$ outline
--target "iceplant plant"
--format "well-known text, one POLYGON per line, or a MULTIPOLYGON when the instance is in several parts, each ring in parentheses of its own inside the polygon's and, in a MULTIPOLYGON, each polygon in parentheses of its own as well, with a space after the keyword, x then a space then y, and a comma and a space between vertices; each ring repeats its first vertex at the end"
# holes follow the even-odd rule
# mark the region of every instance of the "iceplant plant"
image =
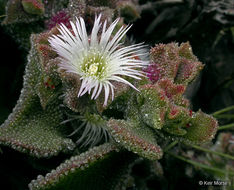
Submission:
POLYGON ((104 107, 106 105, 111 92, 112 101, 114 97, 114 86, 111 81, 115 81, 124 83, 137 90, 138 89, 122 76, 127 76, 136 79, 140 79, 144 74, 141 68, 148 65, 148 61, 137 59, 135 58, 142 56, 145 46, 141 43, 123 47, 121 41, 131 26, 122 26, 114 35, 113 32, 119 20, 119 17, 107 27, 107 22, 105 19, 104 23, 100 23, 101 18, 101 14, 95 17, 94 25, 91 32, 90 37, 87 33, 85 23, 83 18, 76 18, 76 22, 70 22, 71 26, 71 31, 64 24, 60 24, 58 27, 60 34, 49 37, 49 42, 51 46, 57 53, 60 57, 61 61, 59 65, 59 69, 63 69, 67 72, 78 74, 82 82, 78 94, 78 98, 86 93, 91 94, 91 99, 96 99, 100 94, 103 88, 104 90, 105 94, 104 107))

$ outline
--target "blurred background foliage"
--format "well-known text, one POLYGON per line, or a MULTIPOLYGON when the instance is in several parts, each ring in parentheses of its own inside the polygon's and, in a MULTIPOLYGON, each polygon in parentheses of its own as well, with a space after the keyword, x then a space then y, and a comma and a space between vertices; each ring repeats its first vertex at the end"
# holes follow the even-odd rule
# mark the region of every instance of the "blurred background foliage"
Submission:
MULTIPOLYGON (((151 46, 159 43, 178 42, 184 42, 189 41, 193 49, 194 53, 205 66, 201 74, 187 93, 193 104, 193 111, 201 108, 203 112, 212 113, 218 110, 229 106, 234 105, 234 0, 139 0, 140 17, 133 22, 133 26, 129 34, 137 43, 143 41, 151 46)), ((190 165, 166 154, 165 158, 153 164, 146 161, 141 161, 132 168, 132 176, 134 176, 135 182, 134 186, 129 185, 129 190, 175 189, 198 189, 198 180, 213 180, 215 175, 198 169, 194 172, 190 165), (151 171, 145 169, 151 166, 151 171), (153 171, 152 167, 157 168, 153 171)), ((14 34, 14 30, 3 25, 0 28, 0 43, 1 60, 0 69, 0 123, 3 123, 13 108, 19 96, 23 81, 23 77, 27 55, 29 48, 28 41, 18 41, 14 34)), ((44 175, 53 168, 55 168, 65 157, 63 154, 55 158, 38 160, 4 147, 0 152, 0 187, 7 185, 7 189, 27 189, 27 184, 40 173, 44 175)), ((179 151, 194 159, 203 161, 210 160, 213 164, 215 159, 209 156, 211 155, 195 151, 188 150, 188 147, 180 147, 179 151)), ((228 112, 228 114, 222 115, 218 118, 221 125, 234 122, 234 112, 228 112)), ((33 23, 36 26, 29 28, 35 32, 40 32, 43 27, 43 21, 38 20, 33 23)), ((0 0, 0 20, 4 20, 6 0, 0 0)), ((14 27, 26 30, 21 33, 15 35, 28 35, 33 31, 28 31, 26 24, 18 24, 14 27)), ((233 132, 231 129, 229 135, 233 139, 233 132)), ((213 140, 222 142, 222 138, 213 140)), ((233 140, 232 141, 232 155, 233 153, 233 140)))

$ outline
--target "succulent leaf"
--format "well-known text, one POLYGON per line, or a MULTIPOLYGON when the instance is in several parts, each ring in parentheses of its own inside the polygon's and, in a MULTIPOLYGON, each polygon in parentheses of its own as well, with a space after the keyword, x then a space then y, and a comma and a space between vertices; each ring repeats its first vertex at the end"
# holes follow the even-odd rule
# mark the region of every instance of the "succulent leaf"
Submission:
POLYGON ((55 29, 50 32, 43 33, 38 35, 32 35, 31 40, 32 47, 32 51, 35 51, 35 56, 37 56, 38 62, 37 61, 38 68, 40 71, 39 79, 38 80, 35 90, 40 99, 41 104, 44 109, 50 101, 53 101, 58 95, 61 85, 61 80, 59 77, 57 70, 57 65, 59 62, 59 60, 56 54, 47 43, 47 40, 48 36, 58 31, 55 29))
POLYGON ((150 52, 151 56, 152 64, 146 69, 147 75, 152 82, 157 82, 159 79, 166 78, 171 80, 178 84, 188 85, 199 73, 203 68, 204 65, 201 63, 193 53, 190 45, 187 41, 187 43, 182 43, 180 46, 176 43, 163 44, 159 44, 152 48, 150 52))
POLYGON ((161 135, 162 138, 170 138, 173 140, 175 139, 182 142, 194 144, 201 144, 209 141, 213 139, 215 134, 216 134, 218 126, 218 123, 216 119, 209 115, 204 113, 203 112, 199 110, 198 112, 193 113, 191 117, 185 115, 186 112, 182 112, 181 115, 179 114, 176 119, 172 120, 166 120, 166 126, 162 127, 164 132, 160 131, 157 131, 157 134, 161 135))
POLYGON ((155 130, 163 130, 161 131, 155 131, 155 133, 163 134, 164 132, 163 138, 167 136, 183 141, 187 142, 196 143, 203 143, 208 141, 212 139, 217 130, 217 121, 213 117, 203 113, 200 111, 194 114, 189 108, 189 101, 182 96, 185 90, 185 85, 179 84, 175 84, 171 79, 164 78, 157 81, 156 83, 143 85, 139 87, 140 92, 135 95, 133 95, 126 111, 126 120, 132 119, 139 122, 142 122, 148 126, 155 130), (136 96, 136 100, 134 100, 134 96, 136 96))
POLYGON ((198 74, 203 68, 203 65, 198 61, 193 61, 185 59, 181 59, 180 66, 178 70, 177 77, 176 75, 175 81, 176 83, 183 84, 187 84, 191 82, 198 74))
POLYGON ((63 137, 58 127, 62 121, 62 114, 59 108, 59 101, 52 101, 43 109, 40 103, 39 98, 35 90, 40 80, 41 72, 38 63, 40 63, 34 47, 33 46, 28 57, 28 64, 26 68, 26 73, 24 77, 24 82, 20 97, 15 108, 14 108, 12 113, 5 122, 0 128, 0 144, 6 145, 11 147, 17 150, 22 152, 26 152, 34 156, 41 157, 45 157, 52 156, 57 154, 61 151, 65 151, 65 152, 74 148, 74 143, 69 139, 63 137))
POLYGON ((204 113, 200 110, 198 112, 194 113, 190 122, 190 126, 188 127, 186 135, 185 134, 184 138, 196 143, 202 143, 208 141, 209 141, 214 138, 214 136, 216 133, 218 127, 218 123, 216 119, 209 115, 204 113))
MULTIPOLYGON (((174 80, 175 77, 179 67, 180 62, 179 64, 178 48, 178 44, 174 43, 171 43, 167 44, 159 44, 152 48, 150 51, 151 58, 153 63, 152 64, 152 65, 156 65, 159 69, 161 78, 167 78, 173 80, 174 80)), ((149 73, 151 73, 150 70, 149 73)))
POLYGON ((71 157, 71 158, 63 163, 54 170, 53 170, 44 177, 40 175, 37 179, 32 181, 29 185, 30 190, 62 190, 67 189, 78 190, 87 190, 85 189, 94 190, 109 190, 114 188, 119 182, 119 178, 127 172, 124 171, 128 170, 129 165, 136 159, 135 155, 126 151, 119 151, 115 145, 107 143, 91 149, 79 155, 71 157))
POLYGON ((60 151, 65 152, 71 151, 74 147, 74 144, 71 140, 64 137, 59 131, 58 126, 60 123, 62 118, 62 114, 58 109, 59 104, 52 104, 44 110, 41 106, 38 98, 32 98, 30 101, 21 99, 18 101, 29 101, 25 105, 25 107, 20 113, 20 106, 24 107, 24 105, 17 105, 13 113, 9 118, 0 128, 0 144, 9 146, 14 149, 18 151, 27 153, 33 156, 40 157, 49 157, 57 155, 60 151))
POLYGON ((28 14, 24 9, 21 3, 22 3, 21 0, 9 0, 6 7, 6 17, 3 22, 3 24, 21 23, 29 23, 35 21, 39 19, 39 16, 31 14, 28 14))
POLYGON ((112 135, 114 139, 124 147, 128 149, 128 150, 138 154, 143 157, 147 158, 151 160, 156 160, 161 158, 162 156, 162 152, 161 148, 157 145, 153 131, 151 129, 132 120, 130 121, 118 120, 112 119, 108 121, 107 125, 107 129, 112 135))
POLYGON ((22 0, 22 2, 21 2, 25 11, 30 14, 36 15, 40 15, 44 13, 45 10, 44 5, 41 0, 22 0))
POLYGON ((139 94, 137 94, 137 100, 139 107, 139 113, 144 123, 151 127, 155 129, 160 129, 163 127, 164 123, 164 119, 167 108, 166 107, 168 103, 168 101, 163 90, 158 86, 154 85, 145 85, 140 87, 140 91, 141 90, 139 94))

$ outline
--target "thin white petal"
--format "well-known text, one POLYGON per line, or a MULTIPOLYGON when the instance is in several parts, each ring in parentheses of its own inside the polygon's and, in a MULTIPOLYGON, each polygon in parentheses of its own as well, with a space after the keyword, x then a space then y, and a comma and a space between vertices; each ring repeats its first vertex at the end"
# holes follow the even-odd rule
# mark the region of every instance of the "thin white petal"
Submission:
POLYGON ((98 18, 95 18, 95 20, 93 28, 91 34, 91 38, 90 45, 93 46, 97 46, 98 42, 97 38, 99 29, 100 29, 101 25, 102 24, 99 24, 101 17, 101 13, 98 18))
POLYGON ((108 99, 109 95, 109 91, 110 91, 109 85, 105 84, 104 85, 105 97, 104 106, 108 105, 107 104, 108 99))
MULTIPOLYGON (((117 19, 107 27, 107 21, 101 24, 101 14, 95 17, 94 25, 91 31, 90 39, 89 39, 83 18, 76 18, 76 22, 70 22, 72 30, 68 29, 64 24, 60 24, 58 29, 61 34, 51 36, 48 40, 51 46, 57 53, 60 57, 59 69, 63 69, 66 72, 73 73, 79 75, 81 81, 81 85, 77 96, 80 97, 87 93, 91 95, 91 99, 95 99, 99 97, 100 93, 104 92, 104 104, 106 106, 111 92, 112 101, 114 98, 114 87, 111 81, 117 81, 128 85, 137 90, 137 88, 121 76, 127 76, 139 80, 146 75, 142 70, 142 68, 148 65, 150 61, 147 61, 136 59, 142 56, 148 56, 148 53, 142 50, 146 47, 143 43, 122 47, 122 42, 121 41, 131 27, 132 26, 122 26, 113 36, 113 32, 120 18, 117 19), (101 56, 104 62, 100 64, 106 67, 103 71, 105 73, 94 73, 102 71, 95 71, 95 66, 91 67, 92 62, 97 59, 95 56, 101 56), (88 68, 84 69, 85 65, 86 63, 88 68), (101 32, 100 39, 98 36, 101 32), (87 59, 90 59, 87 64, 87 59), (100 31, 101 26, 102 26, 102 30, 100 31)), ((86 133, 90 130, 87 128, 86 133)))
POLYGON ((96 99, 100 94, 103 87, 103 85, 104 84, 100 83, 99 89, 94 99, 96 99))

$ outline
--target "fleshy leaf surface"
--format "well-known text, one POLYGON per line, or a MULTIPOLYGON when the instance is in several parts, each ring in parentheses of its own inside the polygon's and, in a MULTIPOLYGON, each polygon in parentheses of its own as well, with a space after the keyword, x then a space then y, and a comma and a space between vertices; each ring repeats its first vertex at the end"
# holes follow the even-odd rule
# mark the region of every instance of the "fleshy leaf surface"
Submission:
POLYGON ((114 139, 128 150, 138 154, 143 157, 147 158, 151 160, 156 160, 161 158, 162 156, 162 152, 161 148, 157 145, 153 131, 149 128, 137 122, 134 122, 134 120, 129 121, 112 119, 108 121, 107 126, 108 131, 111 133, 114 139))
POLYGON ((44 177, 39 175, 36 180, 33 180, 29 185, 30 190, 62 190, 66 189, 79 190, 109 190, 114 189, 119 182, 120 177, 126 174, 126 170, 128 170, 129 165, 136 159, 135 155, 129 152, 121 150, 121 152, 114 144, 107 143, 96 147, 95 147, 79 155, 71 157, 71 158, 63 163, 54 170, 53 170, 44 177))
POLYGON ((179 44, 178 43, 160 44, 157 45, 150 50, 151 59, 151 63, 146 70, 147 76, 153 83, 158 81, 159 79, 166 78, 171 80, 178 84, 182 84, 187 85, 195 79, 195 78, 203 68, 204 66, 197 58, 192 51, 191 45, 188 42, 179 44))
POLYGON ((24 78, 24 82, 20 97, 12 113, 0 128, 0 144, 6 145, 11 147, 17 150, 22 152, 26 152, 34 156, 39 157, 46 157, 55 155, 62 151, 65 152, 74 148, 74 144, 71 140, 66 138, 60 133, 59 126, 62 121, 62 114, 59 108, 60 101, 52 101, 44 108, 40 105, 40 100, 35 90, 36 87, 40 79, 41 71, 39 68, 38 63, 40 62, 37 56, 34 48, 32 48, 28 57, 28 64, 26 68, 26 72, 24 78))
POLYGON ((21 3, 21 0, 9 0, 6 6, 6 17, 3 22, 3 24, 21 23, 29 23, 39 19, 40 18, 36 15, 28 14, 24 9, 21 3))
POLYGON ((214 138, 214 136, 216 133, 218 126, 218 122, 211 116, 202 112, 200 109, 199 111, 194 114, 190 122, 190 126, 188 127, 186 135, 185 134, 184 138, 197 143, 202 143, 208 141, 209 141, 214 138))

